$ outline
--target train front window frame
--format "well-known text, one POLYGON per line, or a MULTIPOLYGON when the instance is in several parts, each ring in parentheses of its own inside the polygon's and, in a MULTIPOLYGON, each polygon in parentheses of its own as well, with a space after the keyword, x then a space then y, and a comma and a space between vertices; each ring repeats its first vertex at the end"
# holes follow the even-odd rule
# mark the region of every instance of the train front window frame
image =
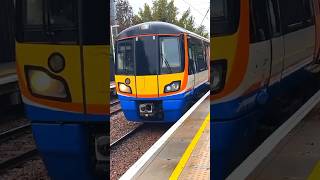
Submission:
POLYGON ((133 75, 135 74, 134 51, 134 46, 133 39, 125 39, 127 40, 122 40, 118 42, 117 41, 116 53, 117 51, 116 55, 115 70, 116 74, 121 75, 133 75))
POLYGON ((183 71, 183 62, 181 56, 181 44, 179 40, 179 37, 173 36, 159 36, 159 47, 160 53, 159 51, 160 63, 160 74, 167 74, 178 73, 183 71))
POLYGON ((158 50, 158 45, 156 36, 141 36, 135 38, 135 46, 134 50, 135 58, 135 63, 136 67, 135 70, 137 76, 150 75, 156 75, 158 74, 159 60, 158 53, 157 48, 158 50))
MULTIPOLYGON (((18 42, 29 42, 49 44, 79 44, 78 35, 78 11, 77 13, 78 5, 78 1, 74 0, 67 1, 59 0, 60 1, 52 0, 22 0, 16 2, 17 16, 17 25, 16 38, 18 42), (60 2, 60 7, 64 7, 63 3, 64 4, 68 4, 68 8, 71 12, 73 18, 73 22, 58 23, 58 24, 50 22, 52 14, 52 6, 50 6, 60 2), (36 13, 30 8, 29 3, 33 2, 37 2, 41 4, 41 9, 39 6, 38 8, 41 12, 36 13)), ((56 11, 62 13, 64 8, 56 8, 56 11)), ((58 16, 54 18, 59 19, 58 16)), ((62 19, 60 15, 60 21, 62 19)))
POLYGON ((213 36, 217 37, 221 36, 230 35, 236 33, 238 29, 240 18, 240 1, 242 0, 214 0, 210 2, 211 10, 211 19, 213 23, 211 31, 213 35, 213 36))

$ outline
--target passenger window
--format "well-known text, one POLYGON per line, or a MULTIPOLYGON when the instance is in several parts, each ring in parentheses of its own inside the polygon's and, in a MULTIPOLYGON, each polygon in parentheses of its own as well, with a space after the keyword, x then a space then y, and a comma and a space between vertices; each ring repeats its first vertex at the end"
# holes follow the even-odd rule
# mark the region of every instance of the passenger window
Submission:
POLYGON ((303 9, 301 9, 303 6, 303 1, 301 0, 283 0, 278 2, 280 2, 281 11, 283 14, 283 18, 284 26, 286 33, 289 33, 300 29, 303 28, 303 21, 304 17, 303 13, 303 9))
POLYGON ((265 0, 252 0, 251 7, 251 29, 252 33, 251 40, 253 42, 257 42, 264 41, 270 39, 270 34, 268 17, 267 6, 267 1, 265 0))
POLYGON ((281 34, 281 29, 280 14, 279 10, 278 1, 276 0, 268 0, 269 10, 271 27, 272 32, 271 32, 273 37, 279 37, 281 34))
POLYGON ((309 26, 314 24, 313 21, 313 9, 310 3, 310 0, 303 0, 303 4, 304 16, 305 26, 309 26))
POLYGON ((204 47, 201 40, 196 39, 194 39, 190 41, 189 45, 189 49, 191 49, 192 54, 192 58, 194 61, 196 65, 196 68, 197 72, 201 72, 207 70, 207 65, 205 59, 204 51, 204 47))

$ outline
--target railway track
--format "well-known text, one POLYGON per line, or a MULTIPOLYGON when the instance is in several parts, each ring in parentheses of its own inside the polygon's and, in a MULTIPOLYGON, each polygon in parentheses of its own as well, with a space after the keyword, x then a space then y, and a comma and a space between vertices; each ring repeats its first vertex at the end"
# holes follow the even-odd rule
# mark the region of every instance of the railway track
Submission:
POLYGON ((122 136, 118 139, 114 141, 110 144, 110 147, 114 147, 116 146, 127 139, 131 137, 129 136, 131 136, 143 128, 143 124, 142 124, 137 127, 131 130, 122 136))
POLYGON ((35 158, 38 154, 38 152, 35 145, 30 142, 30 136, 32 139, 31 129, 31 125, 32 124, 28 123, 17 127, 1 133, 0 136, 0 145, 1 149, 0 158, 1 159, 0 164, 0 174, 11 168, 16 167, 31 159, 35 158), (19 148, 15 149, 17 145, 21 146, 19 148))
POLYGON ((120 102, 119 100, 116 100, 110 103, 110 110, 111 112, 110 111, 111 116, 116 114, 122 111, 121 109, 120 102))

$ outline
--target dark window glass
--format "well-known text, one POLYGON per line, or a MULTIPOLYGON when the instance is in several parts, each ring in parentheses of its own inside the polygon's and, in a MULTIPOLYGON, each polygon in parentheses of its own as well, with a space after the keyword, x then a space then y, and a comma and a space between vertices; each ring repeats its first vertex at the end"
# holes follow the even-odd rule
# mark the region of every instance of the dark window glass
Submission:
POLYGON ((300 29, 303 28, 304 15, 303 14, 303 1, 301 0, 281 0, 283 1, 279 1, 282 15, 282 19, 284 23, 284 29, 286 33, 289 33, 300 29))
POLYGON ((28 25, 42 25, 43 23, 43 0, 26 0, 26 14, 25 19, 26 17, 25 24, 28 25))
POLYGON ((160 48, 160 74, 166 74, 182 72, 182 63, 181 59, 180 54, 179 40, 178 37, 161 37, 159 38, 160 48))
POLYGON ((309 26, 314 24, 313 19, 313 8, 312 8, 310 0, 303 0, 303 4, 304 16, 304 20, 305 26, 309 26))
POLYGON ((116 61, 116 74, 127 75, 133 75, 134 73, 134 68, 133 47, 133 39, 131 39, 127 40, 119 41, 117 44, 117 49, 116 47, 117 52, 116 61))
POLYGON ((211 31, 213 34, 213 36, 219 36, 231 34, 235 33, 237 31, 239 23, 240 11, 240 0, 212 0, 210 4, 211 8, 211 19, 213 23, 211 31))
POLYGON ((251 14, 250 18, 251 22, 251 42, 257 42, 264 41, 270 39, 270 31, 269 27, 268 14, 267 9, 268 11, 267 1, 265 0, 252 0, 251 3, 251 14))
POLYGON ((278 1, 276 0, 268 0, 269 12, 270 15, 271 31, 273 37, 277 37, 281 35, 281 29, 280 14, 279 10, 278 1))
POLYGON ((136 71, 136 75, 154 75, 158 74, 157 70, 159 66, 157 54, 158 54, 157 45, 157 41, 155 36, 141 36, 143 37, 135 38, 135 53, 136 71))
POLYGON ((75 4, 74 0, 50 0, 49 3, 49 21, 50 25, 55 26, 62 26, 66 28, 67 27, 72 27, 76 25, 76 13, 75 11, 77 7, 75 7, 76 3, 75 4))
POLYGON ((189 59, 191 59, 191 61, 195 62, 196 66, 197 72, 201 72, 202 71, 207 70, 207 65, 204 54, 204 46, 203 46, 201 41, 193 39, 194 40, 189 41, 189 59))
POLYGON ((84 8, 83 17, 83 43, 86 44, 109 44, 110 30, 110 17, 109 13, 110 5, 109 1, 104 0, 96 1, 89 0, 85 0, 83 3, 84 8))
POLYGON ((20 0, 16 2, 17 16, 17 40, 25 42, 34 42, 50 44, 50 43, 69 44, 75 44, 78 42, 77 19, 78 19, 77 14, 78 5, 76 0, 20 0))

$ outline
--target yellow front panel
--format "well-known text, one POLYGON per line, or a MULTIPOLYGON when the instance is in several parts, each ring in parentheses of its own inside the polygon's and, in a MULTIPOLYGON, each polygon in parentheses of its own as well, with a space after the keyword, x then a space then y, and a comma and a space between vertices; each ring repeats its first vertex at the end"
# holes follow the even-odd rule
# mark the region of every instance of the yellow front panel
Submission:
POLYGON ((79 46, 75 45, 58 45, 36 44, 27 44, 17 43, 16 48, 17 68, 19 77, 19 81, 22 94, 24 96, 33 102, 55 108, 63 109, 71 111, 83 112, 83 101, 81 73, 80 54, 80 50, 79 46), (29 65, 37 67, 41 67, 46 69, 55 75, 61 77, 65 80, 68 85, 70 91, 72 102, 59 102, 51 100, 41 98, 37 98, 31 95, 27 87, 27 83, 24 69, 25 65, 29 65), (51 72, 48 66, 48 57, 53 53, 60 53, 64 57, 65 61, 65 68, 62 72, 58 73, 51 72))
POLYGON ((127 96, 131 96, 136 97, 136 85, 135 76, 131 75, 115 75, 115 79, 117 92, 119 94, 127 96), (119 83, 124 83, 125 85, 125 80, 128 78, 130 80, 130 84, 127 84, 127 87, 128 85, 131 89, 132 93, 133 94, 123 93, 119 91, 118 83, 121 82, 119 83))
POLYGON ((169 74, 159 75, 158 79, 159 85, 159 92, 160 96, 165 95, 164 90, 165 86, 169 84, 174 81, 179 81, 179 80, 181 81, 181 85, 182 85, 183 77, 184 77, 184 73, 182 72, 183 73, 169 74))
POLYGON ((91 114, 107 114, 109 111, 109 98, 110 86, 109 81, 110 77, 109 68, 109 46, 105 45, 89 45, 83 47, 84 61, 84 72, 85 86, 86 96, 87 112, 91 114))
POLYGON ((158 97, 158 80, 157 75, 149 75, 147 76, 136 76, 136 83, 137 93, 137 97, 148 98, 158 97))
MULTIPOLYGON (((234 60, 237 48, 238 43, 237 45, 238 34, 236 32, 235 34, 227 36, 215 37, 211 38, 211 42, 212 42, 210 47, 211 49, 211 59, 216 60, 226 59, 227 61, 227 66, 231 68, 234 62, 233 60, 234 60)), ((227 72, 227 80, 231 71, 231 70, 230 68, 227 72)))

